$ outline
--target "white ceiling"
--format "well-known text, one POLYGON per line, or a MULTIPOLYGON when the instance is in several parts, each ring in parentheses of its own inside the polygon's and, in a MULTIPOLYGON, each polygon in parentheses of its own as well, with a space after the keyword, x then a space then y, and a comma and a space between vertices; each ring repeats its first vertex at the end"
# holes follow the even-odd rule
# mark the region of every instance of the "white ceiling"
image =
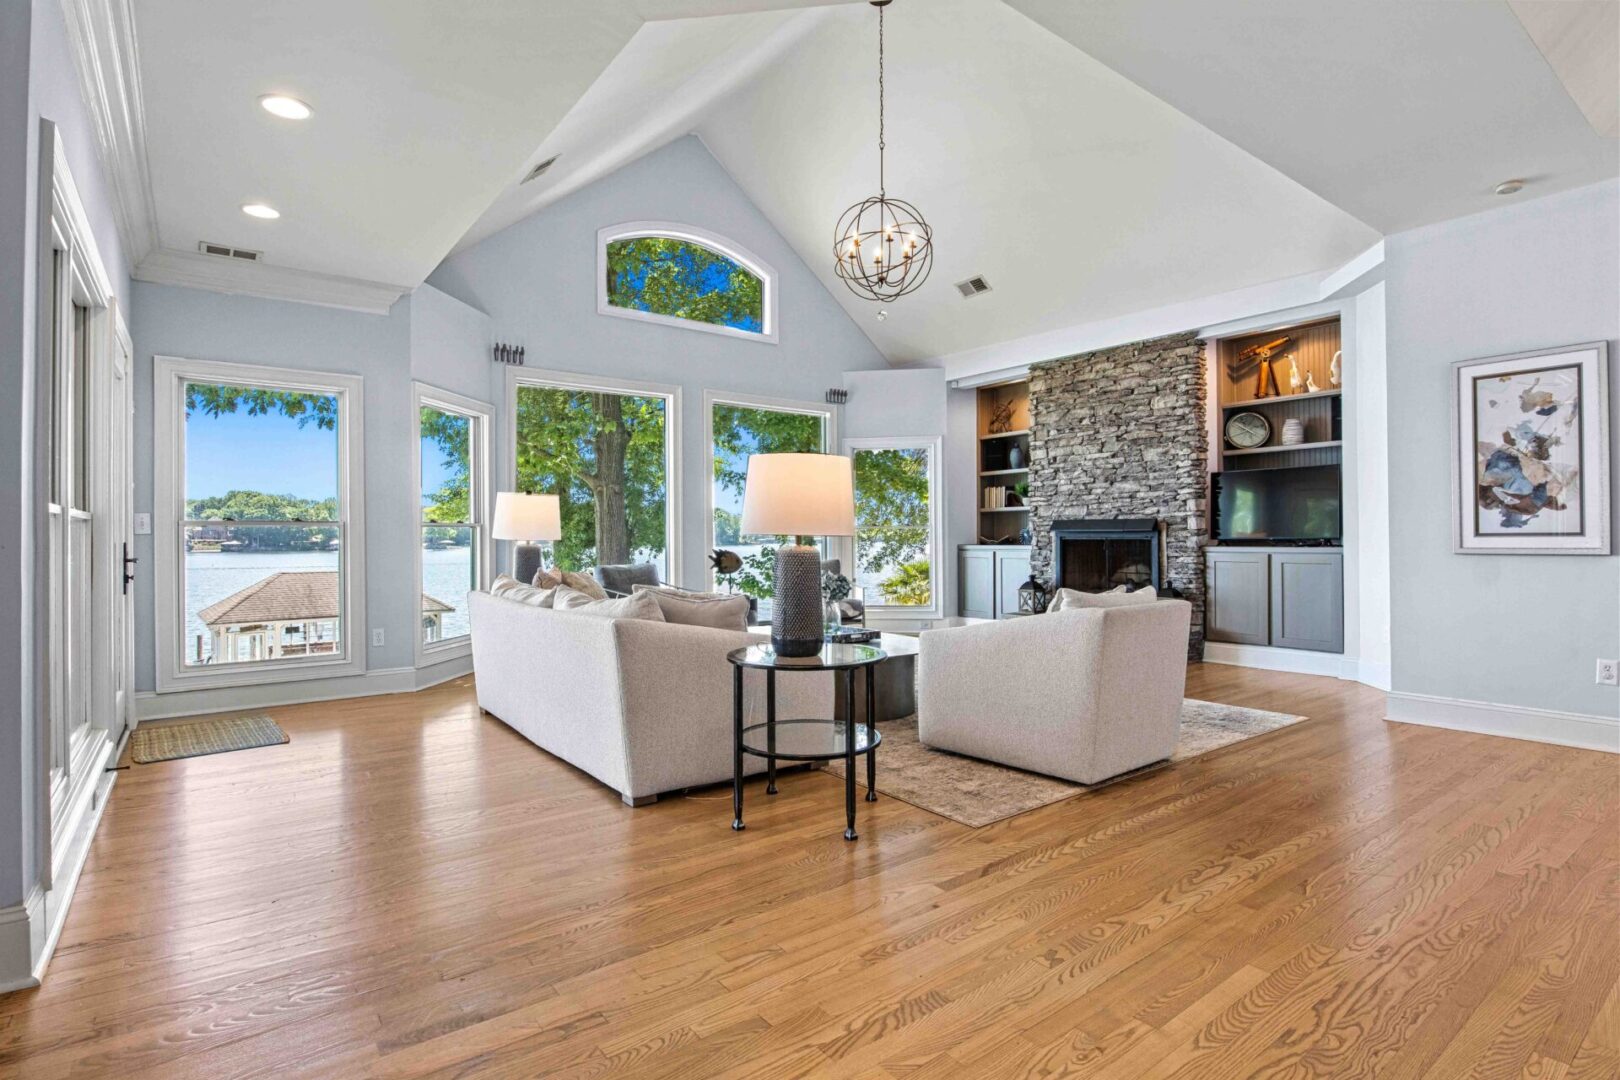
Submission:
MULTIPOLYGON (((1490 185, 1515 174, 1534 181, 1523 197, 1616 175, 1616 140, 1598 137, 1530 36, 1502 0, 1223 0, 898 0, 889 10, 889 191, 917 203, 936 229, 938 260, 927 287, 891 305, 885 322, 829 272, 833 221, 876 185, 875 16, 860 0, 477 0, 289 0, 253 5, 201 0, 141 0, 136 9, 144 141, 159 249, 136 275, 310 299, 346 284, 385 283, 354 304, 376 310, 423 279, 453 246, 470 244, 670 140, 695 131, 892 361, 916 360, 1337 266, 1390 230, 1491 206, 1490 185), (263 114, 255 99, 268 91, 290 92, 315 106, 313 120, 297 125, 263 114), (266 266, 227 266, 193 253, 199 239, 265 251, 266 266), (952 282, 982 273, 994 291, 963 301, 952 282), (280 208, 280 221, 252 221, 238 207, 258 199, 280 208), (557 153, 561 159, 541 180, 518 186, 528 167, 557 153)), ((1545 45, 1589 92, 1609 54, 1545 45)), ((1579 34, 1549 18, 1541 36, 1557 45, 1579 34)))

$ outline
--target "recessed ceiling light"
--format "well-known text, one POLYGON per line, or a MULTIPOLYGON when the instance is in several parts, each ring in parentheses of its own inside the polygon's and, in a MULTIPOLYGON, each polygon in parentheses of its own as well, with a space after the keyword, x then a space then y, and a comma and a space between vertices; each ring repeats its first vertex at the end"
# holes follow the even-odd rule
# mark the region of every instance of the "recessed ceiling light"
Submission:
POLYGON ((278 219, 281 215, 279 211, 269 205, 261 203, 248 203, 241 206, 242 212, 253 217, 268 220, 278 219))
POLYGON ((264 109, 274 115, 289 120, 307 120, 312 114, 312 109, 307 103, 289 96, 277 94, 270 94, 259 97, 259 102, 264 109))
POLYGON ((1494 190, 1495 194, 1500 195, 1509 195, 1517 193, 1524 188, 1526 182, 1522 179, 1515 178, 1503 182, 1496 186, 1494 190))

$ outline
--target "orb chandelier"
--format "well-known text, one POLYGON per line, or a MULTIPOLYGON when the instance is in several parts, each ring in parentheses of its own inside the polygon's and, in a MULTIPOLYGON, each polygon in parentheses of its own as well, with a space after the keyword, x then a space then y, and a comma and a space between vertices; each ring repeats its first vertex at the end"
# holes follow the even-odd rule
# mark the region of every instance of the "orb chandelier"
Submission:
POLYGON ((922 286, 932 268, 932 229, 912 203, 887 196, 884 169, 885 141, 884 88, 884 9, 891 0, 869 0, 878 9, 879 193, 850 206, 840 217, 835 232, 835 273, 856 295, 876 301, 891 301, 922 286))

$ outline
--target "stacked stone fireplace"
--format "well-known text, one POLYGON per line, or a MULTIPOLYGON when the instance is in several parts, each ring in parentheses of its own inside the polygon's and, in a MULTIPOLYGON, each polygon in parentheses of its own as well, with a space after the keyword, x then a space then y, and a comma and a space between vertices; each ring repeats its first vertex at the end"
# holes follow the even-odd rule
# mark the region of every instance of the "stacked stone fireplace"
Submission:
MULTIPOLYGON (((1062 548, 1064 538, 1086 540, 1085 531, 1133 534, 1144 544, 1155 531, 1158 540, 1146 565, 1157 579, 1147 583, 1164 591, 1174 589, 1194 605, 1188 657, 1201 660, 1203 643, 1204 578, 1202 549, 1206 532, 1207 455, 1203 342, 1190 332, 1057 360, 1031 368, 1030 502, 1032 506, 1033 565, 1036 576, 1051 581, 1075 571, 1082 548, 1062 548)), ((1117 565, 1109 565, 1105 548, 1083 558, 1110 579, 1141 584, 1141 549, 1125 546, 1128 535, 1112 537, 1117 565)))

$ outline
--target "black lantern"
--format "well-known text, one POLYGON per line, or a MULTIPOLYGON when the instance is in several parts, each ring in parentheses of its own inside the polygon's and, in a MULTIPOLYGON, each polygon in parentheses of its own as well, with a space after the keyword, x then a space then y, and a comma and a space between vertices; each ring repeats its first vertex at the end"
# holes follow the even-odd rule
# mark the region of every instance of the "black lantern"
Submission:
POLYGON ((1018 610, 1021 615, 1034 615, 1044 613, 1047 609, 1050 598, 1046 586, 1032 575, 1018 590, 1018 610))

